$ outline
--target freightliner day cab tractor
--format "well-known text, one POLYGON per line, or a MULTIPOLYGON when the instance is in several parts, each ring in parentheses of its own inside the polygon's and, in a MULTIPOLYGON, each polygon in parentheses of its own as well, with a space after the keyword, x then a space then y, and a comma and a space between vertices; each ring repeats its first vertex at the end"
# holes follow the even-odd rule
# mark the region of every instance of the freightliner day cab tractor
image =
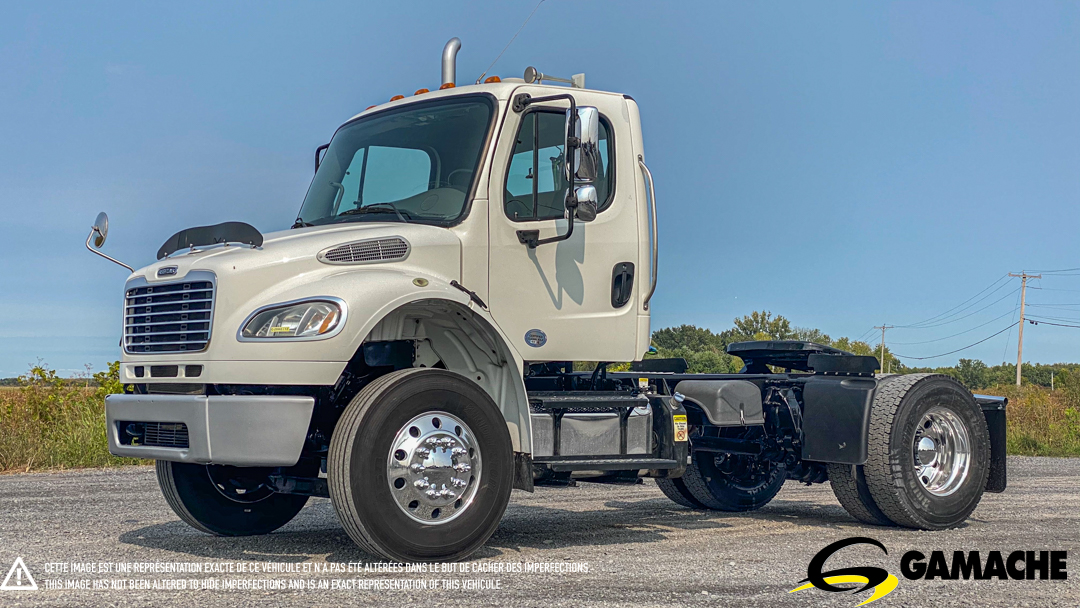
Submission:
MULTIPOLYGON (((269 533, 291 520, 312 496, 329 497, 348 535, 366 552, 393 561, 459 560, 479 549, 497 528, 513 489, 591 481, 629 484, 650 476, 670 499, 689 508, 744 512, 767 505, 787 480, 830 484, 843 507, 860 522, 933 530, 958 526, 971 514, 984 492, 1005 490, 1005 401, 973 395, 950 377, 938 375, 876 375, 878 360, 811 343, 791 341, 742 342, 727 349, 746 363, 739 374, 687 374, 684 360, 650 359, 650 301, 657 283, 656 199, 645 157, 638 105, 627 95, 585 89, 583 75, 561 81, 528 68, 524 78, 455 86, 456 38, 443 51, 443 86, 369 108, 346 122, 316 154, 314 177, 292 229, 265 235, 240 222, 181 230, 157 251, 158 262, 132 272, 125 284, 121 376, 127 392, 106 398, 109 449, 115 455, 154 459, 161 490, 178 517, 201 531, 224 536, 269 533), (593 371, 575 371, 572 361, 600 361, 593 371), (630 372, 609 371, 606 362, 630 361, 630 372)), ((98 254, 107 234, 107 217, 100 215, 86 244, 98 254)))

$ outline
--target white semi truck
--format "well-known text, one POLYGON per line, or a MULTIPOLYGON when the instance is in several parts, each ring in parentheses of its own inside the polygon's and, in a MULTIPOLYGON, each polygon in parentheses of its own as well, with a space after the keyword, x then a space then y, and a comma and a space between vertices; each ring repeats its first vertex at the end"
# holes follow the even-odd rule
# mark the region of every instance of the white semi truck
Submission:
MULTIPOLYGON (((563 82, 529 68, 524 76, 455 87, 456 38, 443 51, 443 86, 371 107, 347 121, 315 155, 315 175, 292 229, 265 235, 239 222, 182 230, 165 241, 154 263, 132 272, 125 285, 121 374, 127 392, 105 399, 111 453, 155 460, 160 489, 179 517, 202 532, 226 536, 269 533, 291 520, 312 496, 329 497, 347 533, 364 551, 394 561, 458 560, 476 551, 494 533, 514 488, 530 491, 538 484, 568 485, 577 480, 632 483, 650 476, 673 501, 692 509, 751 510, 769 503, 786 480, 830 484, 851 516, 870 524, 942 530, 965 522, 985 492, 1005 490, 1005 400, 974 396, 951 378, 938 375, 875 376, 878 360, 806 342, 738 342, 727 349, 746 363, 740 374, 687 374, 685 361, 645 358, 650 348, 650 301, 657 284, 656 200, 645 156, 638 104, 628 95, 584 89, 584 76, 563 82), (572 361, 600 361, 593 371, 576 372, 572 361), (630 361, 631 372, 609 371, 607 362, 630 361)), ((109 227, 102 213, 86 245, 99 255, 109 227)))

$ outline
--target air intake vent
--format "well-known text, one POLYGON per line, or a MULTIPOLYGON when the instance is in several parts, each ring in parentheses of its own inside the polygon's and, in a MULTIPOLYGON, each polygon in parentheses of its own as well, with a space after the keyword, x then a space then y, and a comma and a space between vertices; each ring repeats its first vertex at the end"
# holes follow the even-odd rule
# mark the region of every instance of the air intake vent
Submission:
POLYGON ((403 260, 410 254, 410 244, 400 236, 381 239, 372 239, 343 244, 323 251, 317 256, 320 261, 330 264, 363 264, 403 260))

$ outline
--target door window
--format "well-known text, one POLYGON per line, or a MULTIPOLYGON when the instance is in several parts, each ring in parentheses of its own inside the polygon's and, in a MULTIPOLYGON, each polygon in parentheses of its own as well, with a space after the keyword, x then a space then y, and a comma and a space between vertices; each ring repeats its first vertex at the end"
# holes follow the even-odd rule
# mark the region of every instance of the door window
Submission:
MULTIPOLYGON (((565 112, 543 111, 535 111, 525 114, 521 123, 507 174, 504 192, 505 214, 514 221, 528 221, 563 218, 565 214, 565 198, 568 185, 564 175, 565 112), (534 180, 537 188, 537 198, 533 199, 534 180), (534 142, 537 153, 534 159, 534 142), (534 172, 534 160, 537 165, 534 172)), ((609 160, 611 143, 606 122, 601 119, 599 133, 601 160, 601 170, 595 184, 601 211, 610 204, 611 180, 613 174, 609 160)))

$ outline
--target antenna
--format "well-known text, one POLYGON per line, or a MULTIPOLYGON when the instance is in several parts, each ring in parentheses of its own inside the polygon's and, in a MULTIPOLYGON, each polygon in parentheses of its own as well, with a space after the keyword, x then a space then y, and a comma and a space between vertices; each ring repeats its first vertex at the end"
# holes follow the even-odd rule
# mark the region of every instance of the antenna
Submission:
POLYGON ((475 84, 480 84, 486 75, 497 62, 521 32, 540 6, 545 0, 539 0, 536 6, 519 28, 519 29, 510 40, 504 48, 489 66, 476 80, 475 84))

